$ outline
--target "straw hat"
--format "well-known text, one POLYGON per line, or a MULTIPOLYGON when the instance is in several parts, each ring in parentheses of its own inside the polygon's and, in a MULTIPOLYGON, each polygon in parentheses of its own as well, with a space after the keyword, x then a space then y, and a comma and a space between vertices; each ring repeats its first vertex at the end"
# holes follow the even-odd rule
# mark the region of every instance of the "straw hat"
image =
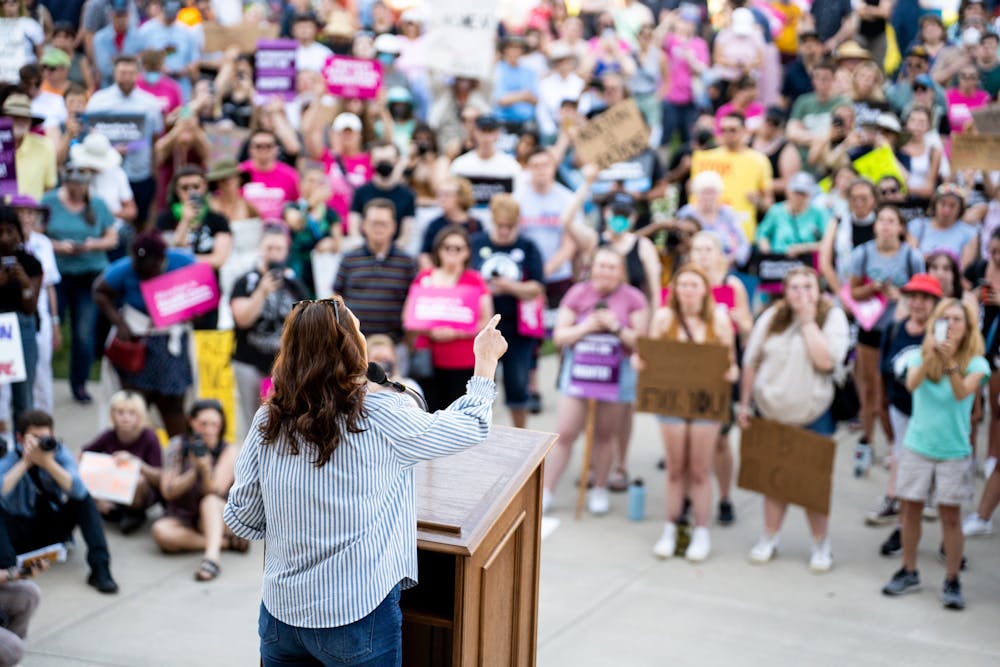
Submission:
POLYGON ((92 169, 99 172, 119 166, 123 160, 121 154, 113 148, 109 140, 104 134, 91 130, 82 141, 72 145, 70 149, 70 160, 76 167, 92 169))
POLYGON ((27 95, 20 93, 14 93, 7 97, 0 111, 0 115, 13 118, 26 118, 31 120, 33 127, 44 122, 44 118, 34 115, 31 111, 31 106, 30 99, 27 95))
POLYGON ((835 53, 835 57, 838 61, 851 59, 864 60, 873 60, 869 51, 863 48, 855 40, 847 40, 838 47, 835 53))

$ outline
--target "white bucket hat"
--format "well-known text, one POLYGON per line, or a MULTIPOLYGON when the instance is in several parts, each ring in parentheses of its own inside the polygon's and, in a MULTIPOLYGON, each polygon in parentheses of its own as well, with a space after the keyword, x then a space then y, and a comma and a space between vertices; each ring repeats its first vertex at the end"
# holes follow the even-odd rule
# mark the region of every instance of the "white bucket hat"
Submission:
POLYGON ((122 157, 118 151, 114 149, 106 136, 96 131, 90 131, 82 142, 72 145, 70 149, 70 162, 79 167, 93 169, 100 172, 121 165, 122 157))

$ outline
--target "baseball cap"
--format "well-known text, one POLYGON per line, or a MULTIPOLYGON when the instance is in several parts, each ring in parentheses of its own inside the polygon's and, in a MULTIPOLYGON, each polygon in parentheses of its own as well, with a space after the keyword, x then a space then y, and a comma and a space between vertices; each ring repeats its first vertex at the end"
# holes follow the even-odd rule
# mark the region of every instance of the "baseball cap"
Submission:
POLYGON ((810 194, 814 191, 816 184, 814 179, 808 172, 799 172, 790 179, 788 186, 788 190, 795 193, 810 194))
POLYGON ((878 115, 875 122, 876 126, 882 129, 893 132, 897 134, 901 133, 902 129, 899 121, 893 113, 883 112, 878 115))
POLYGON ((932 89, 934 84, 932 78, 927 74, 919 74, 914 80, 914 85, 921 85, 928 89, 932 89))
POLYGON ((63 51, 53 47, 48 47, 39 62, 42 67, 63 68, 69 68, 71 64, 71 58, 63 51))
POLYGON ((110 5, 111 11, 116 14, 123 14, 128 13, 129 9, 129 0, 111 0, 110 5))
POLYGON ((635 203, 633 197, 627 193, 621 192, 614 194, 610 201, 609 205, 613 213, 620 215, 629 215, 635 210, 635 203))
POLYGON ((904 293, 922 293, 939 298, 943 298, 943 292, 939 282, 935 277, 925 273, 920 273, 912 276, 908 282, 900 289, 904 293))
POLYGON ((333 130, 337 132, 349 129, 359 133, 362 129, 362 123, 359 117, 355 114, 348 112, 343 112, 336 117, 333 124, 333 130))
POLYGON ((500 129, 500 122, 494 115, 487 113, 479 116, 476 120, 476 128, 485 131, 492 131, 500 129))

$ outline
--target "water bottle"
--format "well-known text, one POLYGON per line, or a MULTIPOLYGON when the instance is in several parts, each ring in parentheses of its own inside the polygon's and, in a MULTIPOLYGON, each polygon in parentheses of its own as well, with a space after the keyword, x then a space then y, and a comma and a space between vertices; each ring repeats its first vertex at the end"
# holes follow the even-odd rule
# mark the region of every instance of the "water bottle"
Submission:
POLYGON ((643 521, 645 517, 646 490, 641 478, 637 478, 629 485, 628 496, 628 518, 633 521, 643 521))

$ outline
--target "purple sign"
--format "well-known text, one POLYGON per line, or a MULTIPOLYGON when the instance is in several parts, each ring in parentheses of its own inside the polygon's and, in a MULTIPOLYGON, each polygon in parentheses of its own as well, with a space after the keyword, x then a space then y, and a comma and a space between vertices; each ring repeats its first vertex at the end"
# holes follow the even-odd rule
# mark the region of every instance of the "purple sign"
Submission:
POLYGON ((273 96, 278 96, 287 101, 293 100, 295 96, 296 58, 296 50, 299 44, 294 40, 269 39, 258 40, 255 58, 255 84, 258 100, 265 100, 273 96))
POLYGON ((16 175, 16 166, 15 155, 16 149, 12 126, 12 120, 8 118, 0 118, 0 196, 11 195, 16 195, 18 191, 16 175))
POLYGON ((578 341, 573 347, 572 362, 567 390, 567 395, 607 402, 618 402, 620 394, 619 387, 619 376, 620 366, 623 360, 623 347, 619 338, 612 334, 591 334, 578 341))

